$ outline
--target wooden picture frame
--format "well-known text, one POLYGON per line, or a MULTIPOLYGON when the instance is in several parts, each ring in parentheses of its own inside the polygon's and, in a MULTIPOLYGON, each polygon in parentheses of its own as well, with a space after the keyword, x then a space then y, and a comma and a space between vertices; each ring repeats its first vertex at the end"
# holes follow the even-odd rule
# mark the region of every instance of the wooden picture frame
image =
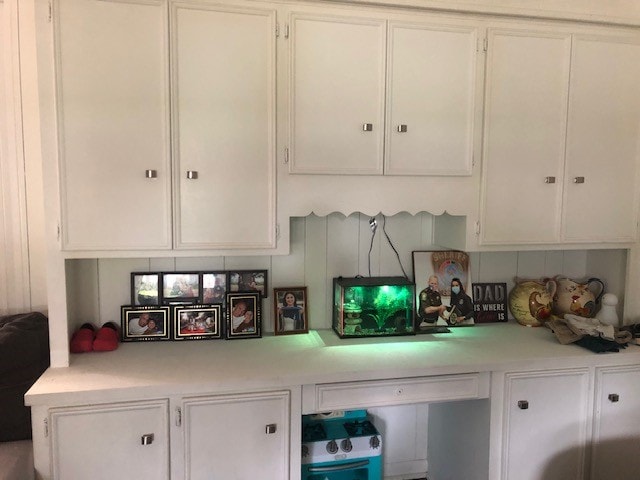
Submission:
POLYGON ((136 306, 147 305, 161 305, 162 279, 160 273, 156 272, 131 272, 131 304, 136 306))
POLYGON ((222 324, 221 320, 222 308, 222 304, 206 304, 202 305, 177 305, 173 307, 173 340, 197 340, 218 339, 222 338, 222 324))
POLYGON ((262 336, 261 313, 261 295, 257 292, 239 292, 237 293, 228 293, 226 297, 227 306, 226 309, 226 339, 247 338, 258 338, 262 336))
POLYGON ((201 287, 200 282, 201 278, 199 272, 162 272, 162 301, 163 305, 192 304, 199 303, 200 299, 201 287))
POLYGON ((170 335, 171 325, 169 319, 169 307, 165 306, 144 306, 126 305, 121 307, 121 340, 124 342, 170 340, 170 335))
POLYGON ((230 270, 228 280, 228 292, 259 292, 263 298, 268 298, 268 274, 267 270, 230 270))
POLYGON ((308 323, 307 306, 308 302, 307 293, 307 287, 289 287, 285 288, 273 288, 274 317, 274 331, 275 335, 280 335, 308 333, 308 323))

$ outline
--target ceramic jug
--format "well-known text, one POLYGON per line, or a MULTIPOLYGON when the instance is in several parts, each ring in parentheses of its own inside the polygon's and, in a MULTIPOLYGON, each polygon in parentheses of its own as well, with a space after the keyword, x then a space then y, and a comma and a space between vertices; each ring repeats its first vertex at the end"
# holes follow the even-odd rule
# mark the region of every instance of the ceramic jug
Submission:
POLYGON ((509 309, 516 320, 521 324, 527 326, 540 326, 551 317, 552 310, 552 301, 557 288, 555 280, 551 279, 545 279, 540 281, 534 280, 520 280, 516 279, 516 284, 509 294, 509 309))
POLYGON ((566 314, 572 314, 583 317, 591 318, 595 315, 597 306, 601 297, 604 292, 604 284, 599 278, 590 278, 584 283, 579 283, 566 277, 558 276, 555 278, 557 285, 556 292, 553 301, 553 313, 559 316, 563 316, 566 314))

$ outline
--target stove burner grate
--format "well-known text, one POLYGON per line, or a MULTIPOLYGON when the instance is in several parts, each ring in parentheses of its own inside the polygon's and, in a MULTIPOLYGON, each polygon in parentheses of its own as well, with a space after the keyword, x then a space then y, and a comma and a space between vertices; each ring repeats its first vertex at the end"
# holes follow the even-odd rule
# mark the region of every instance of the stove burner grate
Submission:
POLYGON ((311 442, 315 441, 324 440, 328 437, 325 429, 322 423, 311 423, 304 425, 303 432, 302 431, 303 442, 311 442))
POLYGON ((377 435, 378 432, 373 424, 369 420, 365 420, 361 421, 356 420, 351 422, 344 422, 344 428, 350 437, 356 437, 372 435, 377 435))

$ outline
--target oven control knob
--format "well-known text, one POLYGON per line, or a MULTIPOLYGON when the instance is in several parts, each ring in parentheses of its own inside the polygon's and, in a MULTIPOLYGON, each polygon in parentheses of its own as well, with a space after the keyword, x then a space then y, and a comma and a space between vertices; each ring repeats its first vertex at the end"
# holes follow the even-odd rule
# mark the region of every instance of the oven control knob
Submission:
POLYGON ((348 453, 349 452, 351 451, 353 447, 351 442, 348 438, 341 441, 340 446, 341 450, 348 453))
POLYGON ((309 447, 306 445, 302 445, 302 450, 301 454, 303 458, 309 456, 309 447))
POLYGON ((380 446, 380 439, 376 436, 372 436, 370 439, 369 443, 371 448, 374 449, 378 449, 380 446))
POLYGON ((338 447, 337 443, 333 440, 332 440, 328 442, 326 446, 326 449, 329 454, 334 454, 338 452, 338 447))

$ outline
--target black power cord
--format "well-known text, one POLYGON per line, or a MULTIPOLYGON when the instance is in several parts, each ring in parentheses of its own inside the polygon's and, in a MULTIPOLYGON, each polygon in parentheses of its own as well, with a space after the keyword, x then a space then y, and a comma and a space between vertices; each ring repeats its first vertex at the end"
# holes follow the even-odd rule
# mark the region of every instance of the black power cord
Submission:
MULTIPOLYGON (((409 279, 404 269, 398 252, 386 231, 386 216, 382 215, 383 220, 383 224, 382 229, 385 236, 390 246, 394 252, 404 276, 408 281, 409 279)), ((377 228, 377 221, 375 217, 370 217, 369 224, 372 231, 372 234, 370 246, 368 254, 368 269, 369 277, 371 277, 371 253, 374 240, 377 228)))

